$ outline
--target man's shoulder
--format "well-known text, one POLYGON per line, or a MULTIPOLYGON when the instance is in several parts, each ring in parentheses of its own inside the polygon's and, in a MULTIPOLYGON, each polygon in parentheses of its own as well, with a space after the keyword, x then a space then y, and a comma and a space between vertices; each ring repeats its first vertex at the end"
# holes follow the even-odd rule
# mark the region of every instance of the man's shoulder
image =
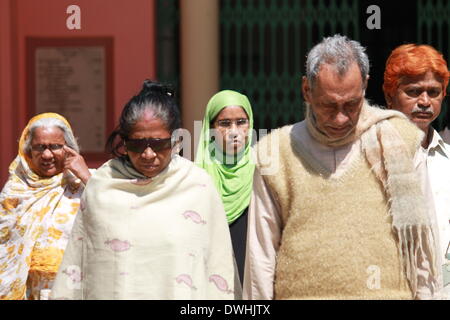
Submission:
POLYGON ((277 168, 289 157, 291 150, 292 131, 299 123, 290 124, 273 130, 268 134, 261 138, 254 148, 255 163, 258 168, 262 168, 267 171, 272 168, 277 168))
POLYGON ((290 133, 292 129, 296 124, 290 124, 279 128, 273 129, 266 135, 260 138, 258 142, 254 147, 255 151, 259 152, 259 151, 267 149, 267 148, 272 149, 275 147, 278 147, 280 143, 287 143, 286 138, 288 138, 290 133))
POLYGON ((405 117, 392 117, 388 119, 389 122, 398 129, 402 131, 420 132, 420 129, 412 122, 407 118, 405 117))
POLYGON ((445 130, 440 131, 439 134, 442 138, 444 142, 445 142, 447 146, 450 145, 450 130, 447 126, 443 129, 445 130))
POLYGON ((394 117, 389 119, 388 118, 389 123, 393 126, 401 137, 410 148, 414 151, 418 148, 425 134, 413 123, 407 118, 394 117))
MULTIPOLYGON (((443 131, 439 132, 433 128, 431 126, 430 130, 430 134, 432 134, 432 136, 431 141, 429 147, 435 149, 440 149, 444 159, 445 159, 450 162, 450 146, 448 138, 448 136, 446 140, 442 134, 443 131)), ((440 154, 440 152, 434 152, 430 154, 428 155, 430 156, 432 155, 436 156, 440 154)), ((446 130, 448 130, 447 127, 446 130)))
POLYGON ((256 145, 257 146, 261 144, 266 143, 266 141, 275 138, 273 137, 278 137, 282 135, 288 134, 291 130, 293 126, 297 124, 291 124, 280 127, 273 129, 266 135, 262 136, 256 145))

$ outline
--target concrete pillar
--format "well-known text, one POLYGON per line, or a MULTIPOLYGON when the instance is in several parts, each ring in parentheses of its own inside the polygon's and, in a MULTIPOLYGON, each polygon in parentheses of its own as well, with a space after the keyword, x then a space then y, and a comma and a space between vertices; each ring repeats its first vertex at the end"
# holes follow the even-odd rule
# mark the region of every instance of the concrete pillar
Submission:
POLYGON ((183 127, 189 130, 192 138, 191 148, 191 155, 184 154, 187 158, 194 159, 199 133, 194 134, 194 121, 202 121, 206 105, 211 96, 219 90, 219 0, 180 0, 180 9, 181 15, 180 22, 181 48, 181 99, 182 121, 183 127))

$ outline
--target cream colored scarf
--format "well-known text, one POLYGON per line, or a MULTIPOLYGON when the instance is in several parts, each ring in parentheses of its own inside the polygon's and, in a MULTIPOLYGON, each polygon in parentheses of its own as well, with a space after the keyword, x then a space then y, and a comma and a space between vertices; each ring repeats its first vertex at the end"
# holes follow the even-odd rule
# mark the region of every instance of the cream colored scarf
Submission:
MULTIPOLYGON (((413 159, 406 145, 398 132, 390 122, 385 120, 395 118, 408 119, 405 115, 397 111, 385 110, 371 106, 364 100, 358 122, 354 129, 341 139, 331 139, 323 133, 318 130, 310 106, 307 104, 307 126, 310 133, 316 140, 331 147, 338 147, 347 144, 360 138, 362 150, 371 166, 374 173, 384 186, 389 200, 389 211, 392 218, 392 227, 398 238, 398 246, 401 259, 404 265, 404 269, 412 291, 416 297, 418 285, 418 260, 427 257, 430 264, 421 268, 427 268, 435 280, 438 272, 435 250, 433 245, 434 239, 432 224, 425 205, 425 199, 421 188, 419 177, 416 172, 413 159)), ((430 289, 435 293, 438 285, 433 281, 430 289)), ((423 138, 423 133, 418 135, 418 146, 423 138)))
POLYGON ((222 203, 211 178, 205 171, 186 159, 174 154, 168 166, 154 178, 147 178, 135 169, 129 161, 114 159, 104 163, 90 179, 82 198, 80 208, 67 249, 53 288, 51 298, 86 299, 90 300, 101 299, 117 300, 122 299, 176 299, 180 300, 213 299, 229 300, 241 297, 239 278, 236 271, 230 234, 222 203))

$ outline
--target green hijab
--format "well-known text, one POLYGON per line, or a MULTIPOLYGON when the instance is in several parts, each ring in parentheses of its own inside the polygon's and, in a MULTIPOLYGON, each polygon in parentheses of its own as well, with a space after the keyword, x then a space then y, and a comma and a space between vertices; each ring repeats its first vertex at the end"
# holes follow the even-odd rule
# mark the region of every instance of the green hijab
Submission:
POLYGON ((213 178, 215 184, 221 196, 229 224, 233 223, 236 219, 240 217, 249 204, 252 189, 253 179, 253 174, 255 166, 251 159, 251 149, 250 145, 252 140, 253 116, 250 102, 246 96, 235 91, 229 90, 224 90, 215 94, 208 102, 205 114, 196 156, 195 163, 206 170, 213 178), (249 129, 248 140, 244 148, 237 157, 232 157, 224 155, 222 151, 218 152, 214 142, 210 136, 210 123, 226 106, 241 106, 245 111, 249 119, 249 129))

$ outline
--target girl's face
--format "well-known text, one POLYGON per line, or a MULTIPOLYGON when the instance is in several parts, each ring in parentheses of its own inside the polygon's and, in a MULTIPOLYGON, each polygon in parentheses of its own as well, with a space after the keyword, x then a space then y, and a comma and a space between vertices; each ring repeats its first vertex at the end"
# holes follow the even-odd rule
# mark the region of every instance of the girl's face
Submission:
POLYGON ((229 155, 235 155, 244 149, 246 144, 248 141, 249 119, 247 114, 243 108, 239 106, 227 106, 221 110, 219 114, 216 117, 212 125, 213 128, 216 129, 216 143, 220 149, 229 155))

